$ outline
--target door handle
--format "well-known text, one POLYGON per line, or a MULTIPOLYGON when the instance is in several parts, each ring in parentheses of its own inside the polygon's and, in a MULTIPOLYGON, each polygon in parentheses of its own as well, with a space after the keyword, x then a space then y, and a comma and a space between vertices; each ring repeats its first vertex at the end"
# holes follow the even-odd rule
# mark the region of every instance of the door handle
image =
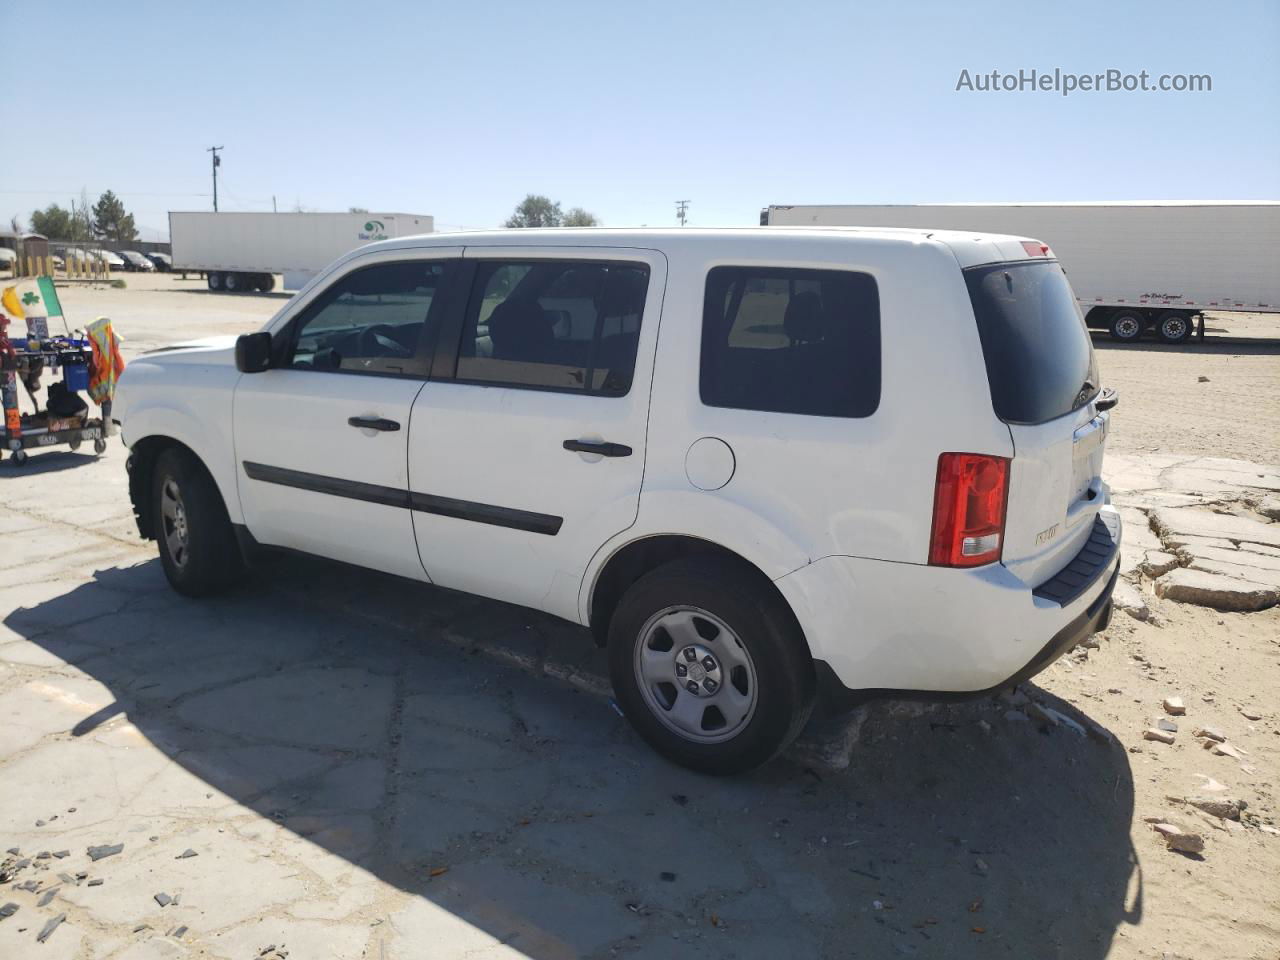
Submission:
POLYGON ((603 441, 599 442, 575 440, 566 440, 562 443, 564 449, 569 451, 595 454, 607 457, 623 457, 630 456, 633 452, 631 447, 621 444, 603 441))
POLYGON ((358 428, 386 432, 400 431, 400 423, 390 419, 368 416, 354 416, 348 418, 348 425, 358 428))

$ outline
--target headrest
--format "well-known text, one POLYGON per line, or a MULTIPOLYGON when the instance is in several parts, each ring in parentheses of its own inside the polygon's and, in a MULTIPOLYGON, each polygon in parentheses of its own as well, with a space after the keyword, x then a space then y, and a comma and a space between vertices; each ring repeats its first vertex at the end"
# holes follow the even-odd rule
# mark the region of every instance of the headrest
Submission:
POLYGON ((610 268, 598 298, 597 309, 601 317, 625 316, 642 312, 647 285, 647 276, 642 270, 631 268, 616 268, 610 268))
POLYGON ((545 344, 553 339, 553 320, 537 303, 505 301, 494 309, 488 320, 489 334, 493 342, 495 356, 545 344))
POLYGON ((826 324, 825 313, 820 296, 815 292, 807 291, 796 294, 790 298, 784 316, 784 331, 792 341, 815 342, 824 339, 826 324))

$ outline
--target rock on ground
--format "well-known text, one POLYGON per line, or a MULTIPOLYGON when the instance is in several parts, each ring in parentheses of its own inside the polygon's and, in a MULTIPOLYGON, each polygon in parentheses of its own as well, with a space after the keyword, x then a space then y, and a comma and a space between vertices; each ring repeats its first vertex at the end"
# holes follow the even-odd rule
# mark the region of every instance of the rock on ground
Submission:
POLYGON ((1256 543, 1280 548, 1280 525, 1264 523, 1258 520, 1191 507, 1176 508, 1158 508, 1150 514, 1156 530, 1164 540, 1178 534, 1256 543))
POLYGON ((1168 573, 1154 582, 1157 596, 1179 602, 1190 603, 1230 612, 1258 611, 1280 603, 1280 588, 1260 584, 1212 572, 1181 568, 1168 573))
POLYGON ((1145 622, 1150 616, 1150 610, 1140 590, 1128 581, 1119 579, 1116 583, 1112 596, 1114 606, 1135 619, 1145 622))

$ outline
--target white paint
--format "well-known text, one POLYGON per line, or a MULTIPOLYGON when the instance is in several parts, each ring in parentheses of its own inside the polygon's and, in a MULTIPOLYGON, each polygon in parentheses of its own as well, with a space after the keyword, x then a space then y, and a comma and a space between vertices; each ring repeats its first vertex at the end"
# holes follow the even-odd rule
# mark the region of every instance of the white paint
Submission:
POLYGON ((721 439, 710 437, 698 438, 690 447, 685 458, 686 476, 691 484, 701 490, 712 491, 720 489, 727 485, 733 476, 736 464, 732 449, 721 439))
POLYGON ((1072 560, 1087 520, 1108 501, 1099 477, 1103 443, 1072 444, 1094 419, 1093 408, 1031 428, 1010 429, 992 411, 984 358, 960 266, 1025 256, 1019 238, 902 230, 561 230, 411 237, 362 247, 326 269, 265 326, 276 334, 337 278, 370 263, 423 258, 522 257, 633 260, 649 265, 650 278, 631 392, 618 397, 290 370, 238 375, 227 344, 146 355, 125 371, 117 401, 128 442, 172 431, 195 449, 215 475, 232 517, 261 540, 533 607, 587 624, 595 581, 611 556, 638 539, 671 534, 703 539, 735 552, 776 582, 811 646, 848 686, 959 690, 991 686, 1015 672, 1104 589, 1106 577, 1066 609, 1033 599, 1031 589, 1072 560), (815 417, 704 406, 699 395, 702 302, 708 271, 717 265, 754 265, 863 271, 878 281, 882 316, 882 387, 879 408, 865 419, 815 417), (927 566, 938 455, 948 450, 1014 457, 1008 523, 1009 563, 956 571, 927 566), (563 517, 555 536, 249 481, 239 464, 244 460, 419 493, 563 517), (599 439, 632 447, 632 456, 603 458, 563 450, 563 440, 599 439), (402 431, 371 436, 346 424, 347 417, 363 413, 398 420, 402 431), (1096 479, 1099 495, 1081 508, 1067 494, 1096 479), (1062 531, 1042 545, 1034 537, 1056 523, 1062 531))

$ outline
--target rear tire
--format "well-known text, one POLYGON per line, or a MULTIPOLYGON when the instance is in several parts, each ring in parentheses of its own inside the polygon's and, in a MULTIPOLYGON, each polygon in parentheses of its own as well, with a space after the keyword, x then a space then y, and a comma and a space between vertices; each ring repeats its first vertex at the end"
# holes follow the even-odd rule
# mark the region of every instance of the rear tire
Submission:
POLYGON ((241 292, 246 286, 245 280, 243 275, 235 272, 227 272, 223 281, 223 287, 226 292, 241 292))
POLYGON ((208 289, 212 291, 218 291, 223 288, 224 278, 223 274, 219 272, 209 272, 207 275, 207 281, 208 289))
POLYGON ((273 291, 275 283, 274 277, 271 273, 261 274, 257 286, 258 290, 265 293, 273 291))
POLYGON ((1122 308, 1117 310, 1112 314, 1109 326, 1111 337, 1120 342, 1135 342, 1141 339, 1145 326, 1145 318, 1140 311, 1122 308))
POLYGON ((1156 333, 1161 341, 1168 344, 1180 344, 1189 339, 1193 331, 1194 326, 1190 317, 1180 311, 1170 311, 1160 315, 1156 323, 1156 333))
POLYGON ((224 503, 214 481, 202 463, 188 451, 172 446, 157 457, 152 486, 153 521, 161 562, 170 585, 178 592, 193 597, 215 593, 234 583, 243 572, 244 565, 224 503))
POLYGON ((816 685, 813 664, 799 627, 781 599, 735 564, 713 557, 692 557, 665 564, 636 581, 622 597, 611 619, 608 640, 611 679, 618 703, 641 737, 670 761, 700 772, 721 775, 745 772, 773 758, 797 736, 812 712, 816 685))

